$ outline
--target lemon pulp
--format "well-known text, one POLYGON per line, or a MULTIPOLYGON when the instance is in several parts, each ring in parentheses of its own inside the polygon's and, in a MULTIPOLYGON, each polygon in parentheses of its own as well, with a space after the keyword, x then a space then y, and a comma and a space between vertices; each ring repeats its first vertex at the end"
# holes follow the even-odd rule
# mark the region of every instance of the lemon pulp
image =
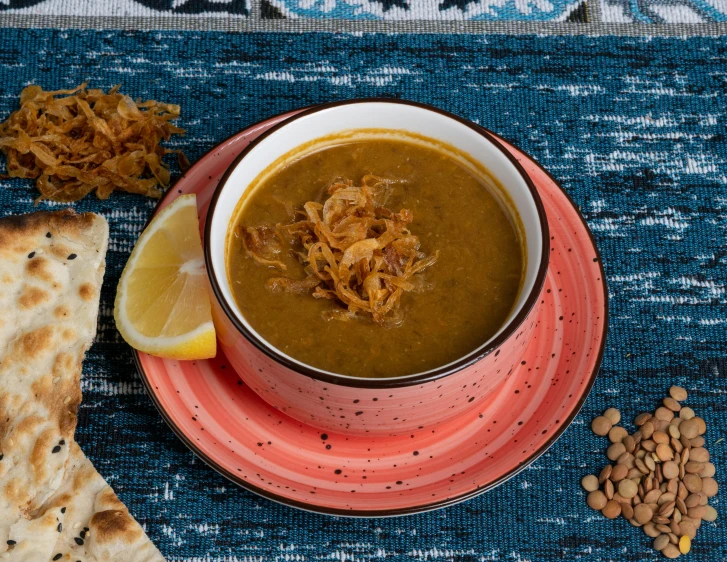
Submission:
POLYGON ((184 195, 179 197, 154 218, 140 237, 125 267, 118 286, 114 314, 117 326, 123 338, 134 348, 157 356, 176 359, 200 359, 213 357, 216 352, 216 338, 213 324, 197 214, 196 195, 184 195))

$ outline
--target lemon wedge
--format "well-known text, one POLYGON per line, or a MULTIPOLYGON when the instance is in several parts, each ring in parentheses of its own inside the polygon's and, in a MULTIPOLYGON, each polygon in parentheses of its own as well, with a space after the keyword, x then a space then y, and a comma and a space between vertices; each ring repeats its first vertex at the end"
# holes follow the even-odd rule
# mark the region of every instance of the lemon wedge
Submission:
POLYGON ((138 350, 160 357, 185 360, 210 358, 216 355, 216 339, 206 278, 195 195, 182 195, 156 215, 140 237, 124 269, 117 290, 114 314, 117 327, 125 341, 138 350))

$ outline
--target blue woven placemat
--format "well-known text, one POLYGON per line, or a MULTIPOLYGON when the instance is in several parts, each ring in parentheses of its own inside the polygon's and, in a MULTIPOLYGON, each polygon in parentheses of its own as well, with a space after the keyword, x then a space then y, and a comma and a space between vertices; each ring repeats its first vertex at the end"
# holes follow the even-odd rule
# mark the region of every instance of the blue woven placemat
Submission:
MULTIPOLYGON (((608 406, 617 406, 628 420, 641 410, 653 410, 671 384, 680 383, 690 391, 689 404, 709 422, 707 442, 718 470, 716 479, 725 484, 727 453, 726 370, 727 328, 727 45, 723 39, 612 38, 504 36, 269 34, 32 30, 3 30, 0 39, 0 119, 16 108, 20 88, 33 81, 47 88, 68 87, 87 79, 94 88, 122 83, 124 92, 181 104, 187 136, 172 143, 186 150, 192 160, 235 131, 274 114, 318 102, 362 96, 398 96, 434 104, 489 127, 527 150, 558 178, 583 211, 599 243, 608 276, 611 301, 610 333, 602 371, 581 414, 552 449, 521 475, 488 494, 446 510, 398 519, 349 520, 309 514, 280 506, 236 488, 195 458, 164 424, 146 394, 112 319, 113 294, 122 268, 155 202, 139 197, 116 194, 104 203, 89 197, 75 207, 103 213, 110 221, 111 235, 97 341, 85 361, 78 441, 170 560, 237 562, 244 560, 453 560, 457 561, 658 560, 646 536, 623 520, 608 521, 585 506, 579 478, 603 467, 605 442, 590 432, 589 421, 608 406)), ((727 559, 724 502, 717 497, 718 522, 701 526, 690 560, 719 561, 727 559)), ((36 193, 30 181, 0 180, 1 214, 31 212, 36 193)))

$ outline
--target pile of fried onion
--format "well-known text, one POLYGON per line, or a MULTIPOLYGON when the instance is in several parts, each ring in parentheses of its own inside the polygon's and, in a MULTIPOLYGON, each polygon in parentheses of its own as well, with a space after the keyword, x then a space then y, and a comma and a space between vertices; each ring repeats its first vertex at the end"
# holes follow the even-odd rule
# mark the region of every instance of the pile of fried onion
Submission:
POLYGON ((359 187, 349 180, 337 181, 327 189, 328 196, 323 203, 308 201, 298 213, 303 219, 291 224, 270 226, 246 227, 239 226, 236 235, 241 236, 248 255, 262 265, 287 272, 287 267, 279 258, 284 250, 294 254, 305 267, 306 278, 275 277, 268 280, 267 287, 275 292, 311 293, 313 297, 333 300, 344 306, 328 312, 326 317, 346 320, 365 317, 380 325, 398 324, 400 300, 404 292, 417 290, 420 286, 413 282, 412 277, 436 263, 439 253, 428 256, 420 251, 420 240, 407 229, 413 218, 412 212, 405 209, 395 213, 383 206, 391 181, 367 174, 359 187))
POLYGON ((170 182, 170 171, 161 158, 167 153, 177 153, 181 169, 190 166, 182 152, 161 147, 160 142, 185 131, 169 123, 180 116, 180 106, 152 101, 136 102, 126 95, 120 94, 116 85, 107 94, 99 89, 87 89, 85 83, 71 90, 45 91, 39 86, 31 85, 23 89, 20 98, 21 107, 0 125, 0 147, 7 159, 7 177, 34 178, 41 195, 39 199, 68 202, 78 200, 94 190, 98 198, 106 200, 115 189, 158 198, 170 182))

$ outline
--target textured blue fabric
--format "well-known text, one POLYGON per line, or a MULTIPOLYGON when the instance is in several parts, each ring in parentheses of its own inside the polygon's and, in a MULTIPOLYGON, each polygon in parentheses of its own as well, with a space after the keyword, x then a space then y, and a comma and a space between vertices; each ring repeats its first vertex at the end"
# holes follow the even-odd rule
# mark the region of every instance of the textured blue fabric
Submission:
MULTIPOLYGON (((184 148, 192 161, 233 132, 276 113, 319 102, 361 96, 399 96, 432 103, 494 129, 529 152, 557 177, 582 209, 598 240, 608 276, 611 300, 610 333, 602 371, 581 414, 553 448, 520 475, 490 493, 444 511, 396 519, 350 520, 309 514, 275 504, 236 488, 195 458, 167 428, 144 391, 128 350, 113 326, 112 307, 117 278, 154 203, 138 196, 117 195, 102 203, 89 197, 75 207, 105 213, 112 227, 98 338, 85 363, 78 441, 170 560, 453 560, 458 561, 657 560, 647 537, 622 519, 610 522, 586 507, 579 479, 603 466, 606 441, 591 434, 588 422, 608 406, 617 406, 629 421, 641 411, 654 409, 672 383, 690 390, 689 404, 709 423, 707 439, 721 484, 727 482, 727 411, 726 407, 727 245, 727 45, 722 38, 663 39, 643 38, 322 35, 153 32, 147 33, 4 29, 0 35, 0 116, 15 109, 20 88, 33 81, 49 88, 72 86, 86 79, 95 87, 122 83, 124 92, 181 104, 188 135, 172 144, 184 148)), ((692 561, 727 560, 724 501, 717 496, 718 524, 704 524, 693 545, 692 561)), ((36 193, 30 181, 0 180, 1 214, 31 212, 36 193)))

